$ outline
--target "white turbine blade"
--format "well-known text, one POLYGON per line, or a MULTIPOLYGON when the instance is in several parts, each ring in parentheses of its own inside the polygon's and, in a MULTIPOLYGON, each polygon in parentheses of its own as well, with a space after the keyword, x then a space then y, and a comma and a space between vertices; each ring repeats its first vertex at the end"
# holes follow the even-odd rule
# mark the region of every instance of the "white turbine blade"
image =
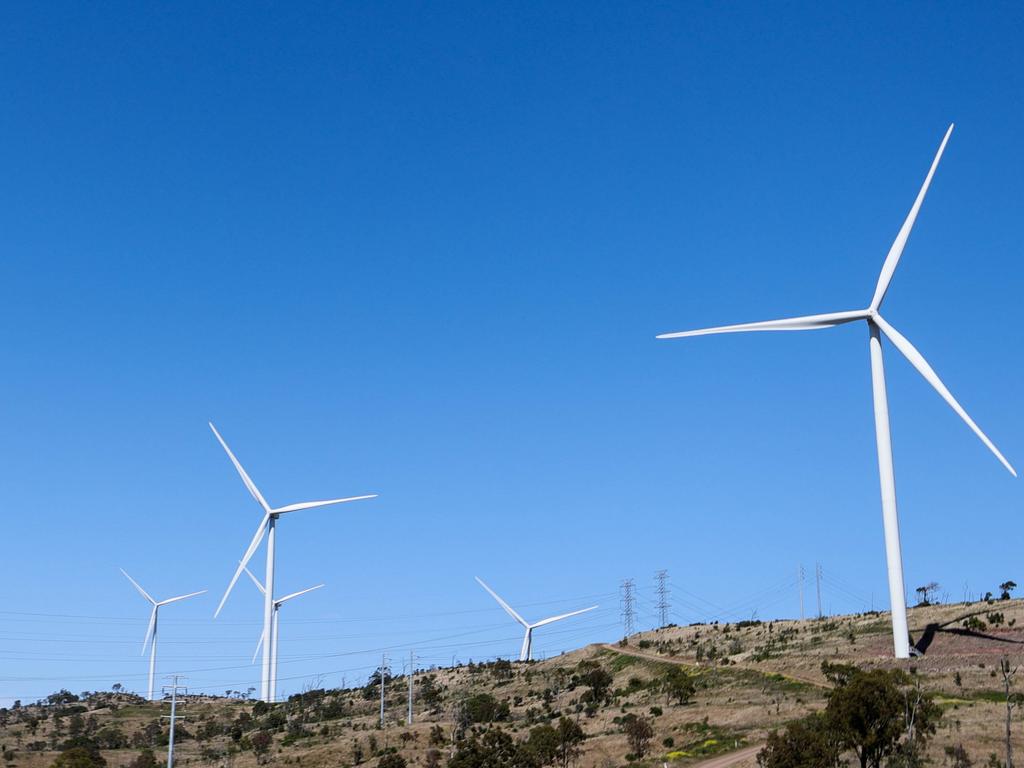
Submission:
POLYGON ((753 331, 788 331, 821 329, 830 327, 860 319, 866 318, 869 313, 865 310, 858 310, 797 317, 708 328, 688 331, 660 334, 655 338, 662 339, 668 339, 717 334, 753 331))
POLYGON ((214 426, 212 422, 208 422, 211 429, 229 457, 247 488, 253 497, 261 506, 266 512, 270 512, 270 508, 260 492, 214 426))
POLYGON ((880 307, 893 275, 906 244, 917 216, 954 126, 951 123, 942 141, 924 182, 908 215, 891 247, 883 265, 870 306, 876 310, 880 307))
POLYGON ((183 595, 170 598, 159 602, 158 605, 164 605, 172 603, 186 599, 192 597, 203 594, 208 591, 204 589, 199 591, 183 595))
POLYGON ((158 608, 158 604, 154 603, 149 623, 140 654, 140 656, 144 654, 154 629, 158 608))
POLYGON ((255 664, 256 660, 258 656, 264 640, 265 635, 265 631, 261 631, 260 637, 255 650, 251 663, 255 664))
POLYGON ((523 626, 528 628, 530 625, 516 612, 484 582, 478 577, 474 577, 479 584, 491 595, 508 614, 523 626))
POLYGON ((280 514, 314 508, 361 500, 376 498, 378 494, 370 494, 351 497, 320 501, 305 502, 293 504, 271 510, 272 514, 280 514))
POLYGON ((982 431, 953 396, 918 350, 903 336, 880 316, 876 315, 873 320, 891 342, 932 386, 946 402, 963 420, 1013 476, 1017 476, 1017 472, 992 442, 982 431))
POLYGON ((267 524, 270 518, 269 512, 263 518, 259 526, 235 572, 214 615, 216 618, 223 607, 227 598, 240 575, 260 544, 266 529, 267 524))
POLYGON ((302 595, 321 588, 325 586, 325 584, 321 584, 290 594, 276 600, 274 604, 280 605, 292 599, 302 595))
POLYGON ((260 592, 260 593, 265 595, 265 589, 261 582, 254 575, 247 567, 244 567, 244 571, 250 578, 260 592))
POLYGON ((541 620, 531 626, 535 628, 549 624, 567 618, 594 610, 599 606, 595 605, 587 608, 552 617, 541 620))
POLYGON ((133 579, 127 573, 124 569, 119 569, 122 573, 131 583, 136 589, 146 600, 155 605, 156 605, 156 601, 133 579))

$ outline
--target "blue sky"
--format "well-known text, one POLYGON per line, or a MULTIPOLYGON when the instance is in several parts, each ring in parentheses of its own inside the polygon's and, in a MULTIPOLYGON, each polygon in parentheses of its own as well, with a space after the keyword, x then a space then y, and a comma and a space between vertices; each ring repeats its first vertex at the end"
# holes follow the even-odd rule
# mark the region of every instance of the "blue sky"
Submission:
MULTIPOLYGON (((3 352, 0 502, 6 526, 0 572, 0 700, 36 698, 60 687, 144 689, 145 663, 138 655, 148 608, 116 570, 121 565, 159 597, 207 587, 211 594, 165 611, 159 672, 183 672, 196 690, 244 689, 259 677, 248 661, 259 632, 259 595, 242 583, 217 623, 210 616, 260 515, 205 425, 212 418, 272 503, 378 491, 379 500, 282 520, 278 575, 281 592, 324 581, 328 588, 288 606, 282 620, 282 688, 288 693, 322 672, 327 686, 365 678, 382 648, 417 649, 426 664, 515 653, 519 632, 471 579, 478 573, 531 618, 599 601, 599 612, 536 636, 540 654, 618 637, 618 582, 637 579, 641 627, 653 623, 653 571, 669 569, 675 621, 796 615, 795 569, 823 563, 825 609, 845 611, 885 606, 885 577, 865 328, 655 342, 660 331, 863 307, 948 123, 958 123, 886 301, 886 317, 914 342, 1008 459, 1024 466, 1020 300, 1022 294, 1024 13, 1012 4, 561 4, 113 4, 6 4, 0 11, 0 336, 3 352)), ((890 346, 887 361, 907 584, 938 580, 952 599, 1018 579, 1022 488, 890 346)))

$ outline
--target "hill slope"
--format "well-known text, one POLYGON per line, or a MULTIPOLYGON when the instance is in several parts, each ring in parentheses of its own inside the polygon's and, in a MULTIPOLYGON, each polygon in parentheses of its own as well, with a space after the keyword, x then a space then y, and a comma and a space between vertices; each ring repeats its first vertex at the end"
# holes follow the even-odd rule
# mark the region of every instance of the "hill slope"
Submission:
MULTIPOLYGON (((211 697, 188 697, 179 711, 188 718, 178 729, 177 763, 181 765, 244 768, 267 762, 312 768, 376 764, 382 755, 397 752, 411 765, 429 768, 444 764, 454 752, 456 736, 482 730, 490 720, 515 739, 524 739, 532 728, 568 715, 586 734, 578 764, 583 768, 612 768, 631 762, 683 766, 742 749, 739 765, 756 765, 751 747, 761 744, 771 729, 824 706, 830 687, 821 670, 822 661, 853 663, 864 668, 911 668, 946 711, 929 753, 940 761, 946 747, 961 743, 976 762, 1004 751, 1005 697, 997 667, 1004 654, 1016 665, 1024 654, 1024 600, 912 609, 913 638, 928 652, 921 658, 899 664, 889 657, 891 641, 888 614, 874 613, 818 620, 670 627, 638 634, 619 644, 591 646, 541 662, 527 664, 500 662, 418 672, 414 724, 406 725, 406 679, 388 681, 386 728, 379 729, 379 687, 306 692, 278 705, 211 697), (633 756, 621 723, 630 714, 647 717, 654 727, 648 753, 640 760, 633 756), (664 686, 674 670, 683 670, 696 687, 688 703, 679 703, 664 686), (269 740, 267 751, 257 756, 260 739, 269 740), (607 687, 595 699, 594 687, 607 687)), ((0 711, 0 743, 6 768, 46 768, 69 743, 85 739, 98 745, 110 768, 127 766, 148 746, 162 765, 168 707, 125 694, 97 693, 80 702, 72 695, 52 695, 49 701, 0 711)), ((1024 754, 1024 727, 1014 721, 1016 747, 1024 754)))

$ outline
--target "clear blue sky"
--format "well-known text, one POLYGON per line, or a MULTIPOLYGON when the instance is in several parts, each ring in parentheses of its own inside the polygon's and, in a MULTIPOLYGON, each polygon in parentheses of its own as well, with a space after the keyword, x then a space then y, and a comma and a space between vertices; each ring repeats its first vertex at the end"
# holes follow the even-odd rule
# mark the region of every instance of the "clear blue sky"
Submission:
MULTIPOLYGON (((165 610, 159 672, 183 671, 197 691, 245 688, 259 677, 248 662, 259 631, 259 595, 243 582, 216 623, 211 614, 260 515, 205 425, 214 420, 272 503, 378 491, 379 500, 285 518, 280 526, 280 591, 326 582, 328 588, 288 606, 282 622, 282 689, 292 692, 319 671, 328 685, 365 678, 381 647, 416 648, 428 663, 515 653, 520 634, 471 578, 477 573, 532 617, 600 601, 600 612, 537 636, 541 654, 618 636, 618 582, 634 576, 640 589, 640 626, 652 624, 653 571, 670 569, 675 621, 796 615, 795 568, 823 563, 827 610, 884 607, 886 589, 865 328, 656 342, 659 331, 862 307, 948 123, 958 123, 886 302, 886 317, 915 343, 1009 459, 1024 468, 1020 307, 1024 242, 1024 10, 1013 4, 569 4, 21 4, 0 8, 0 340, 2 344, 0 700, 35 698, 56 689, 144 688, 145 662, 138 656, 148 609, 116 570, 121 565, 159 597, 208 587, 209 596, 165 610)), ((1024 575, 1020 561, 1022 480, 1015 481, 892 348, 886 350, 907 583, 938 580, 954 599, 1024 575)))

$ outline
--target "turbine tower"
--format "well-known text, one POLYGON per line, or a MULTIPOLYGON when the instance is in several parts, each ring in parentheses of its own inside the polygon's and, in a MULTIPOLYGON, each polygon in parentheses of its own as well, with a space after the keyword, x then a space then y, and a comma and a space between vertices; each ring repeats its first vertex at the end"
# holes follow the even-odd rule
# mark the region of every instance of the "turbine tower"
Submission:
POLYGON ((896 658, 909 658, 910 653, 890 430, 881 341, 883 334, 964 421, 1013 476, 1017 472, 960 405, 919 351, 880 315, 880 308, 923 201, 953 129, 951 124, 940 145, 922 186, 911 209, 886 257, 870 304, 864 309, 718 327, 659 335, 660 339, 749 331, 785 331, 821 329, 861 320, 866 321, 868 327, 875 423, 894 648, 896 658))
MULTIPOLYGON (((267 537, 267 545, 264 605, 263 630, 265 638, 272 634, 276 529, 278 519, 282 514, 354 501, 375 498, 378 494, 372 494, 328 500, 297 503, 275 508, 269 505, 244 469, 238 461, 212 423, 210 427, 237 471, 246 487, 264 512, 262 519, 229 584, 214 615, 218 616, 239 577, 265 536, 267 537)), ((271 657, 271 642, 263 643, 263 651, 261 675, 261 700, 270 703, 271 657)))
POLYGON ((153 701, 154 689, 154 683, 157 643, 158 613, 160 607, 205 593, 207 589, 171 598, 161 601, 156 601, 133 579, 123 569, 119 569, 135 588, 152 606, 151 616, 140 654, 144 654, 147 646, 151 642, 151 646, 148 681, 148 699, 153 701))
POLYGON ((524 661, 532 661, 532 634, 534 629, 549 624, 577 615, 591 611, 598 607, 597 605, 544 619, 531 624, 526 621, 486 584, 479 577, 475 577, 476 581, 490 594, 507 613, 525 629, 525 633, 519 660, 524 661))
MULTIPOLYGON (((270 702, 276 702, 278 655, 279 610, 284 603, 292 599, 326 586, 321 584, 275 599, 273 609, 271 639, 271 667, 270 690, 270 702)), ((266 591, 263 585, 248 568, 244 568, 247 574, 261 593, 266 595, 266 591)), ((253 658, 253 664, 265 639, 265 633, 261 633, 253 658)))

